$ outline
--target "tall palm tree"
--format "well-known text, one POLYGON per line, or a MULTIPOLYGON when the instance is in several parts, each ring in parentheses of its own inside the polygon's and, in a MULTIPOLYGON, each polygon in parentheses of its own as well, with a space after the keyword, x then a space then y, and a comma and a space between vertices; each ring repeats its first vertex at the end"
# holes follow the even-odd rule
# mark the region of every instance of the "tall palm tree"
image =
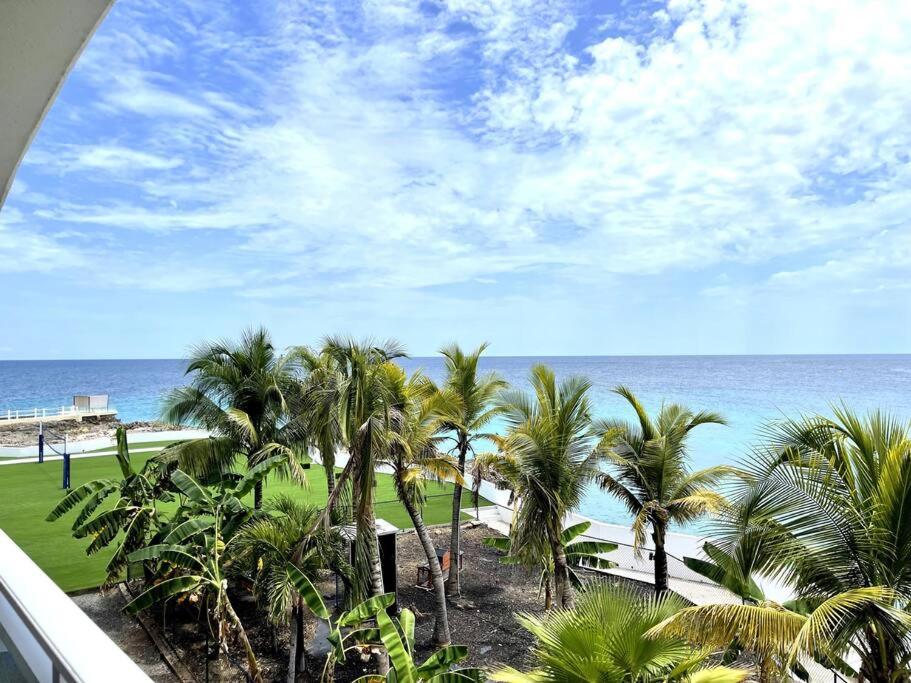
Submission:
POLYGON ((399 366, 389 364, 388 369, 391 394, 392 420, 388 452, 382 462, 392 470, 397 494, 411 519, 426 556, 436 601, 434 631, 434 643, 441 646, 448 645, 451 641, 443 576, 435 548, 421 512, 425 502, 425 483, 427 479, 455 481, 457 485, 462 483, 462 478, 453 459, 438 452, 440 422, 434 409, 439 395, 433 383, 420 372, 415 372, 409 378, 399 366))
MULTIPOLYGON (((735 613, 720 606, 707 606, 684 617, 690 621, 715 627, 724 622, 732 635, 768 654, 774 654, 779 662, 791 663, 802 653, 837 663, 852 654, 860 661, 859 679, 876 683, 907 679, 911 673, 911 617, 908 612, 911 589, 911 425, 879 411, 861 418, 846 407, 837 407, 832 418, 818 416, 783 420, 767 427, 763 446, 754 453, 736 493, 738 508, 749 512, 748 529, 766 534, 767 560, 759 571, 788 583, 809 611, 808 617, 783 612, 779 606, 764 604, 735 613)), ((736 544, 742 532, 735 524, 720 529, 719 545, 736 544)), ((699 633, 719 633, 717 627, 699 633)))
MULTIPOLYGON (((323 352, 333 358, 339 369, 340 381, 337 393, 340 431, 349 454, 349 461, 342 475, 351 479, 352 505, 356 528, 355 551, 355 574, 358 580, 359 592, 368 596, 384 594, 377 536, 374 504, 377 461, 387 452, 391 396, 389 384, 389 366, 394 359, 405 355, 401 346, 391 341, 379 346, 369 341, 362 342, 349 338, 330 337, 326 339, 323 352)), ((330 497, 327 507, 328 515, 337 498, 330 497)), ((340 476, 338 486, 344 484, 340 476)))
POLYGON ((550 681, 616 683, 735 683, 746 678, 749 672, 715 665, 710 658, 711 652, 690 647, 681 638, 671 636, 645 637, 650 629, 684 607, 684 601, 672 593, 648 596, 630 587, 601 584, 582 593, 575 609, 553 611, 542 617, 520 614, 519 621, 537 640, 530 654, 535 668, 527 673, 504 667, 492 674, 492 680, 510 683, 544 683, 550 681))
MULTIPOLYGON (((466 353, 456 344, 445 347, 440 351, 444 358, 447 375, 443 385, 443 394, 446 400, 439 403, 444 428, 452 434, 459 473, 464 476, 467 456, 473 449, 475 441, 488 437, 484 430, 503 409, 494 402, 499 393, 509 385, 494 373, 478 374, 479 358, 489 344, 483 343, 471 353, 466 353)), ((450 542, 450 556, 452 560, 447 587, 448 596, 460 596, 461 590, 459 569, 462 484, 456 482, 453 493, 450 542)))
MULTIPOLYGON (((249 468, 275 454, 283 454, 286 458, 285 472, 301 482, 306 478, 300 463, 301 437, 296 433, 297 425, 288 423, 286 396, 292 380, 287 358, 277 353, 267 331, 260 328, 245 331, 238 343, 225 340, 201 345, 192 352, 186 373, 191 376, 190 384, 172 391, 165 400, 162 415, 163 421, 179 424, 189 423, 199 425, 211 431, 213 437, 182 442, 164 450, 159 457, 177 461, 179 467, 196 476, 209 476, 230 470, 240 455, 249 468)), ((254 491, 254 506, 258 509, 262 507, 263 485, 260 481, 254 491)))
POLYGON ((647 529, 651 527, 654 557, 655 591, 661 593, 668 589, 668 573, 666 536, 669 524, 691 522, 703 515, 719 511, 725 499, 711 488, 732 472, 732 468, 719 465, 691 472, 688 463, 688 438, 693 429, 704 424, 726 424, 718 413, 702 411, 695 413, 678 404, 663 405, 655 419, 649 415, 636 396, 627 387, 619 386, 614 391, 626 400, 636 413, 636 421, 599 420, 594 427, 602 436, 602 449, 606 455, 610 471, 599 476, 600 487, 621 499, 634 517, 632 528, 637 551, 645 545, 647 529))
POLYGON ((543 365, 535 365, 531 371, 532 394, 512 390, 503 394, 501 403, 508 426, 507 436, 498 440, 500 453, 485 458, 486 467, 508 482, 515 498, 515 513, 510 532, 511 547, 536 550, 541 555, 551 554, 556 603, 565 608, 573 608, 574 591, 570 581, 568 563, 562 537, 566 515, 579 505, 587 485, 598 476, 602 455, 592 431, 588 394, 590 382, 574 376, 558 383, 552 370, 543 365))

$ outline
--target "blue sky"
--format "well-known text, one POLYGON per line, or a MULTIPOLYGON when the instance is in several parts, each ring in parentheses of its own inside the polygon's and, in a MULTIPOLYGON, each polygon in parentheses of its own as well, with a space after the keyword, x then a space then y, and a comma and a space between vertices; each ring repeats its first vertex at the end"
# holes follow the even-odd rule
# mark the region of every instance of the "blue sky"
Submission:
POLYGON ((676 0, 638 3, 495 0, 324 2, 118 1, 74 69, 26 157, 0 218, 1 358, 175 357, 203 338, 234 335, 247 324, 266 324, 280 344, 309 343, 333 332, 400 338, 414 354, 428 354, 452 339, 468 345, 487 339, 497 355, 899 352, 911 351, 911 2, 676 0))

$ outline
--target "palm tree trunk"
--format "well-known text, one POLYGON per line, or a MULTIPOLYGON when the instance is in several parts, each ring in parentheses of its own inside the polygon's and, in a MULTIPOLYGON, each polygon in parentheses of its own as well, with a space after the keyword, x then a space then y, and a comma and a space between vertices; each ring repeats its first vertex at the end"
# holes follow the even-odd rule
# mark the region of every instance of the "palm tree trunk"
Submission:
MULTIPOLYGON (((461 596, 460 575, 459 569, 460 547, 461 504, 462 486, 455 482, 453 490, 450 547, 450 566, 448 580, 446 584, 446 595, 455 598, 461 596)), ((459 451, 457 467, 460 474, 464 476, 468 445, 467 437, 460 435, 459 440, 459 451)))
POLYGON ((573 609, 575 605, 573 588, 569 580, 568 564, 563 545, 558 538, 551 542, 554 565, 554 580, 556 592, 556 599, 559 605, 565 609, 573 609))
POLYGON ((254 490, 254 508, 258 510, 262 508, 263 498, 263 482, 260 480, 255 483, 254 490))
POLYGON ((544 577, 545 601, 544 610, 548 611, 552 609, 553 603, 553 599, 552 582, 549 574, 544 577))
POLYGON ((654 560, 655 582, 655 592, 660 595, 668 590, 668 564, 665 546, 666 528, 664 522, 656 521, 653 524, 654 560))
MULTIPOLYGON (((451 638, 449 626, 444 582, 441 569, 434 546, 420 511, 407 496, 402 496, 402 501, 413 523, 418 537, 423 547, 430 571, 436 601, 434 630, 433 634, 434 642, 437 646, 445 646, 451 644, 451 638)), ((450 562, 450 574, 452 571, 452 562, 450 562)), ((401 485, 402 490, 405 485, 401 485)))

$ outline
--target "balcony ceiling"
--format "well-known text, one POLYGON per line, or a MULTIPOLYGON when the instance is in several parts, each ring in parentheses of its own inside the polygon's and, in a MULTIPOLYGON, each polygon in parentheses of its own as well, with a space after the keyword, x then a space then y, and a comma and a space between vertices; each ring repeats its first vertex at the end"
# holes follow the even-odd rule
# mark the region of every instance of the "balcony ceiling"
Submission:
POLYGON ((0 0, 0 208, 5 200, 20 162, 67 75, 87 42, 113 3, 113 0, 0 0))

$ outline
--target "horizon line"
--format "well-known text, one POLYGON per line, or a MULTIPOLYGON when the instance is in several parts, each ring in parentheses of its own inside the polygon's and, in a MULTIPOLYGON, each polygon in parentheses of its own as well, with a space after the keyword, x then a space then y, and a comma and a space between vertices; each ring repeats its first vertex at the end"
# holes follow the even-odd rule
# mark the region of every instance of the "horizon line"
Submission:
MULTIPOLYGON (((910 352, 842 352, 808 353, 700 353, 659 354, 537 354, 533 355, 525 354, 510 355, 482 354, 481 359, 552 359, 575 358, 704 358, 807 357, 892 357, 911 356, 910 352)), ((8 359, 0 358, 1 363, 51 362, 101 362, 124 361, 187 361, 189 357, 119 357, 97 358, 79 357, 81 358, 36 358, 8 359)), ((402 358, 412 360, 442 358, 438 352, 432 355, 407 355, 402 358)))

